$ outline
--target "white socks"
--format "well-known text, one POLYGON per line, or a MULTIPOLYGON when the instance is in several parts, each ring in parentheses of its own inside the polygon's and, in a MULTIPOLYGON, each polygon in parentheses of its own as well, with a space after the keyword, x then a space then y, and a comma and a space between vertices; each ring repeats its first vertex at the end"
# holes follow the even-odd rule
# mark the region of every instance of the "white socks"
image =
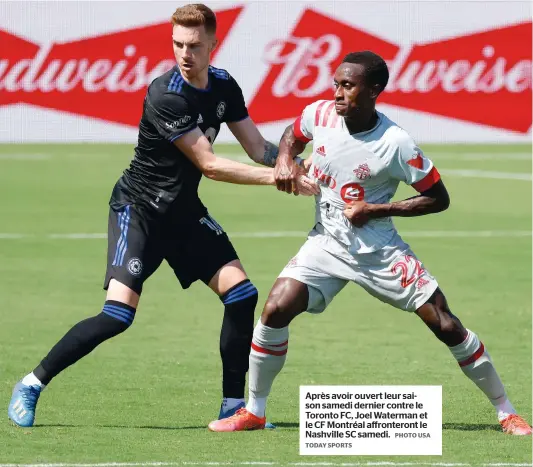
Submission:
POLYGON ((24 377, 21 382, 25 385, 30 386, 38 386, 43 390, 46 386, 43 384, 41 382, 32 372, 24 377))
POLYGON ((466 338, 461 344, 449 348, 451 352, 458 362, 464 374, 470 379, 483 391, 495 408, 500 421, 506 418, 508 415, 516 413, 514 408, 508 399, 503 385, 494 367, 490 356, 478 338, 476 334, 467 329, 468 333, 466 338))
MULTIPOLYGON (((284 366, 288 345, 289 332, 287 327, 278 329, 265 326, 259 321, 254 330, 249 362, 249 397, 246 409, 258 417, 264 417, 266 410, 266 401, 275 378, 284 366)), ((495 408, 500 421, 517 412, 508 399, 503 385, 494 367, 489 355, 475 333, 467 329, 468 334, 465 340, 460 344, 449 348, 459 364, 464 374, 477 385, 480 390, 485 394, 495 408)))
POLYGON ((249 360, 249 397, 246 409, 250 412, 259 417, 264 417, 266 410, 266 399, 270 392, 273 381, 282 368, 285 362, 288 345, 289 332, 288 327, 278 329, 265 326, 259 321, 254 330, 251 350, 249 360))

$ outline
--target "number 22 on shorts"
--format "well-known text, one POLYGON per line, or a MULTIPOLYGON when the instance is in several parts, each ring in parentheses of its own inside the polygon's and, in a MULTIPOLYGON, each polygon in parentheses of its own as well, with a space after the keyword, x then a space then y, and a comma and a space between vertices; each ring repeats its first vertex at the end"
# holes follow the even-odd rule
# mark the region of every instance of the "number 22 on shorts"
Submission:
POLYGON ((405 255, 401 260, 397 262, 390 268, 393 273, 397 273, 397 271, 401 271, 401 287, 406 288, 418 279, 425 271, 420 261, 410 255, 405 255), (411 268, 411 274, 409 273, 411 268))

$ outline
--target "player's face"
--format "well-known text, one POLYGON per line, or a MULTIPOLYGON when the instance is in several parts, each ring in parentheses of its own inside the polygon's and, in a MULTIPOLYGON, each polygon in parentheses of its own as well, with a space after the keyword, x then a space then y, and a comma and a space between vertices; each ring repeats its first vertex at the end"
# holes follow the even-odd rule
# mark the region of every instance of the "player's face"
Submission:
POLYGON ((207 34, 204 26, 188 27, 178 25, 174 25, 172 34, 174 55, 182 73, 185 77, 190 79, 196 77, 203 71, 207 69, 210 59, 210 55, 216 46, 217 41, 214 35, 207 34))
POLYGON ((334 75, 335 101, 335 106, 337 114, 344 117, 355 116, 361 109, 373 109, 375 105, 375 98, 373 98, 373 92, 371 88, 365 84, 364 75, 364 66, 360 64, 346 63, 342 63, 337 69, 334 75))

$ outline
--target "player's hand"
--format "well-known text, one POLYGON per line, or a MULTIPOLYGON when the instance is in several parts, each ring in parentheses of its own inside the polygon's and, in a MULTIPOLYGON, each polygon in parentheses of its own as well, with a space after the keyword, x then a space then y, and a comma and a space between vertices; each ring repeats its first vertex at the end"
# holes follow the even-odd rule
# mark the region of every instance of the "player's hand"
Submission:
POLYGON ((320 190, 316 183, 305 175, 299 175, 297 178, 297 192, 294 193, 296 197, 299 193, 304 196, 311 196, 319 194, 320 190))
POLYGON ((361 227, 365 224, 370 220, 368 205, 365 201, 353 201, 347 204, 346 203, 343 213, 352 224, 356 227, 361 227))
POLYGON ((274 175, 276 186, 279 191, 283 191, 289 194, 293 193, 297 196, 299 187, 297 182, 298 176, 302 175, 303 169, 296 164, 294 162, 290 155, 280 155, 277 160, 274 170, 274 175))

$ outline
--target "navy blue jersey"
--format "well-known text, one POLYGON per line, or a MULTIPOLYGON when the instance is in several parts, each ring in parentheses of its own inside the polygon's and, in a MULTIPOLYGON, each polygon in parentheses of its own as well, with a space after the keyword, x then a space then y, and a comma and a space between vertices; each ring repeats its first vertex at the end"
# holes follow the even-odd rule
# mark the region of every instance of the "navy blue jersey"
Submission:
POLYGON ((235 122, 246 118, 248 114, 241 89, 227 71, 209 66, 209 86, 205 89, 196 88, 185 82, 177 65, 168 72, 157 78, 149 85, 144 102, 143 112, 139 127, 138 143, 135 149, 135 155, 129 167, 115 185, 110 203, 113 208, 118 209, 128 204, 143 203, 160 212, 166 211, 169 207, 182 213, 201 214, 206 211, 198 196, 198 187, 202 174, 186 156, 175 146, 174 141, 198 127, 213 144, 223 122, 235 122))

